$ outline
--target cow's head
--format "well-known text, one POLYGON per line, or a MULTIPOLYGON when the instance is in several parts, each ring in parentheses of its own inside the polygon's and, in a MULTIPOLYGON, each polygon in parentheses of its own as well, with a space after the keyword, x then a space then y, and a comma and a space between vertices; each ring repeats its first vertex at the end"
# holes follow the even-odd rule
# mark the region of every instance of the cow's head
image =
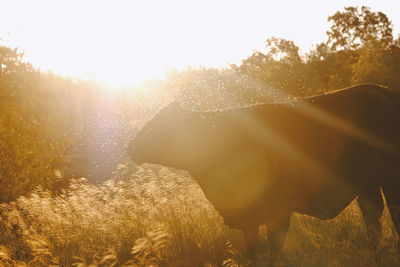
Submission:
POLYGON ((176 164, 180 163, 190 156, 188 152, 190 144, 193 143, 190 126, 188 124, 186 118, 188 112, 181 108, 178 102, 172 102, 172 103, 163 108, 141 129, 134 139, 129 145, 129 153, 132 160, 137 163, 140 164, 147 162, 161 164, 166 166, 181 167, 176 164))

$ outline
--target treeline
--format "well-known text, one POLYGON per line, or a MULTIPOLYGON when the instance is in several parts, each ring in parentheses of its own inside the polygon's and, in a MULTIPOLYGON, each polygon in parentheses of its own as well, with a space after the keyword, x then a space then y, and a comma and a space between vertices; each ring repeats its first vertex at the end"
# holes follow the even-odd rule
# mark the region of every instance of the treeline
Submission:
POLYGON ((306 54, 301 54, 297 45, 292 41, 274 37, 267 40, 265 52, 257 51, 240 63, 224 69, 204 68, 189 68, 183 71, 170 70, 165 80, 154 80, 146 82, 136 88, 121 88, 111 91, 99 84, 72 78, 64 78, 38 70, 23 61, 23 55, 16 49, 0 46, 0 202, 10 201, 39 185, 54 192, 63 187, 70 177, 86 177, 93 181, 102 181, 110 177, 117 164, 123 160, 126 146, 141 126, 164 105, 173 100, 179 100, 185 108, 194 110, 217 109, 315 94, 360 83, 375 83, 394 88, 400 88, 400 39, 393 36, 393 25, 384 13, 371 11, 368 7, 348 7, 327 18, 331 25, 327 32, 327 41, 316 45, 306 54))
POLYGON ((190 96, 200 96, 195 100, 199 103, 206 98, 210 101, 219 101, 220 97, 235 99, 234 101, 255 102, 259 101, 263 102, 273 100, 277 97, 306 96, 362 83, 374 83, 394 88, 400 88, 400 39, 393 36, 393 25, 389 19, 384 13, 371 11, 369 7, 348 7, 327 18, 331 25, 327 32, 327 41, 317 44, 307 54, 301 54, 299 48, 294 41, 273 37, 267 40, 264 52, 256 51, 239 64, 235 64, 224 70, 204 69, 193 70, 189 69, 175 75, 167 81, 181 88, 181 96, 184 101, 190 96), (224 96, 220 96, 222 90, 224 96))
POLYGON ((241 65, 233 67, 235 71, 249 76, 293 95, 307 95, 322 91, 344 87, 354 84, 365 83, 375 83, 391 87, 399 88, 400 82, 400 38, 394 39, 392 24, 386 15, 380 12, 373 12, 367 7, 348 7, 343 11, 339 11, 327 19, 332 25, 327 32, 328 40, 315 46, 310 52, 302 57, 299 53, 299 49, 292 41, 276 38, 267 39, 267 53, 257 52, 243 61, 241 65))

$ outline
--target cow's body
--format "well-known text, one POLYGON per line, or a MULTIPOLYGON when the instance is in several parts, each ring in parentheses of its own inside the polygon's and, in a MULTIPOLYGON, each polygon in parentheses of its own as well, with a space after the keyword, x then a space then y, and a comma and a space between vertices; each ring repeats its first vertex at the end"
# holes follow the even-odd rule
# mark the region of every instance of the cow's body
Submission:
POLYGON ((138 163, 151 162, 187 170, 196 178, 206 196, 225 219, 226 224, 243 230, 249 247, 254 247, 258 225, 267 224, 271 243, 276 248, 280 247, 292 212, 296 211, 325 219, 334 217, 357 196, 368 225, 377 225, 382 205, 379 189, 381 185, 389 203, 400 206, 400 92, 372 85, 361 85, 325 94, 284 103, 255 105, 250 107, 213 112, 190 112, 182 110, 178 105, 170 105, 160 112, 145 126, 132 143, 132 159, 138 163))

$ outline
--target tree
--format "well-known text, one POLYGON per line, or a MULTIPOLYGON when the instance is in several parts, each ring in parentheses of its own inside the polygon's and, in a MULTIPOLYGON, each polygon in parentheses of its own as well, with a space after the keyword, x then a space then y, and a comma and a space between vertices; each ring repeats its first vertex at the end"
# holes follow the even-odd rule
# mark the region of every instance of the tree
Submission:
POLYGON ((392 23, 384 13, 380 12, 371 12, 369 7, 362 6, 361 10, 357 7, 345 7, 345 11, 337 11, 333 16, 328 17, 328 21, 334 23, 327 32, 328 38, 328 44, 331 50, 335 51, 342 50, 355 50, 360 48, 371 40, 375 40, 381 43, 382 46, 387 46, 391 44, 393 40, 393 36, 392 23))
POLYGON ((267 57, 280 62, 293 66, 301 64, 302 62, 301 58, 299 54, 299 47, 295 45, 293 41, 286 40, 281 38, 272 37, 266 40, 267 57))
POLYGON ((65 160, 64 153, 67 143, 63 133, 51 124, 57 122, 51 111, 43 109, 47 107, 51 108, 52 104, 40 97, 41 93, 36 82, 40 75, 38 71, 34 70, 30 64, 22 62, 22 54, 15 49, 0 46, 0 160, 0 202, 9 201, 20 195, 25 194, 38 184, 48 189, 54 180, 54 169, 65 160))
POLYGON ((308 73, 307 81, 312 80, 319 84, 327 89, 341 88, 355 84, 368 82, 381 84, 389 86, 394 84, 394 80, 393 71, 396 71, 394 57, 395 53, 392 32, 392 24, 385 14, 381 12, 373 12, 367 7, 362 6, 361 9, 357 7, 346 7, 343 11, 339 11, 327 18, 332 24, 330 28, 327 32, 328 41, 317 45, 315 49, 310 52, 306 61, 308 73))
POLYGON ((232 65, 233 70, 254 80, 275 91, 278 90, 283 95, 297 96, 303 94, 306 89, 304 81, 304 63, 299 53, 299 48, 294 42, 280 38, 273 37, 266 40, 266 53, 255 51, 251 56, 241 62, 240 66, 232 65))
POLYGON ((371 39, 369 42, 365 43, 362 47, 358 49, 358 60, 352 66, 352 83, 356 84, 363 83, 373 83, 385 85, 388 85, 390 73, 390 71, 387 60, 387 50, 380 46, 378 40, 371 39))

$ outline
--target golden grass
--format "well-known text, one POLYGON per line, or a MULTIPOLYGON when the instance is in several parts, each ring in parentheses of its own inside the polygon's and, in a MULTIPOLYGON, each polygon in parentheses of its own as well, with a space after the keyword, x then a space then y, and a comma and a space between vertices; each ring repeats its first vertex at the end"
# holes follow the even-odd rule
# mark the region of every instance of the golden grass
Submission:
POLYGON ((60 196, 52 197, 47 193, 37 189, 29 198, 20 198, 16 201, 2 206, 0 210, 1 218, 1 243, 8 249, 5 253, 10 259, 43 264, 58 264, 62 266, 87 266, 91 264, 107 266, 118 265, 141 266, 146 265, 163 266, 202 265, 207 262, 218 264, 229 256, 227 242, 241 246, 242 242, 240 233, 229 229, 223 224, 223 220, 204 197, 203 193, 191 177, 184 172, 151 165, 136 167, 120 166, 115 179, 98 186, 88 184, 84 178, 73 182, 68 190, 60 196))
POLYGON ((0 205, 0 266, 223 266, 227 267, 242 266, 392 266, 399 265, 397 244, 398 238, 386 207, 381 220, 383 226, 381 239, 376 252, 370 248, 360 211, 355 201, 334 219, 325 221, 297 213, 293 214, 283 254, 279 259, 274 258, 269 252, 265 226, 259 228, 261 244, 257 257, 252 260, 246 259, 241 232, 224 226, 223 220, 206 199, 196 182, 186 172, 155 165, 146 164, 139 166, 131 164, 118 166, 115 178, 103 184, 97 186, 89 184, 85 179, 78 179, 72 182, 69 189, 57 197, 37 188, 28 198, 21 197, 17 201, 0 205))

